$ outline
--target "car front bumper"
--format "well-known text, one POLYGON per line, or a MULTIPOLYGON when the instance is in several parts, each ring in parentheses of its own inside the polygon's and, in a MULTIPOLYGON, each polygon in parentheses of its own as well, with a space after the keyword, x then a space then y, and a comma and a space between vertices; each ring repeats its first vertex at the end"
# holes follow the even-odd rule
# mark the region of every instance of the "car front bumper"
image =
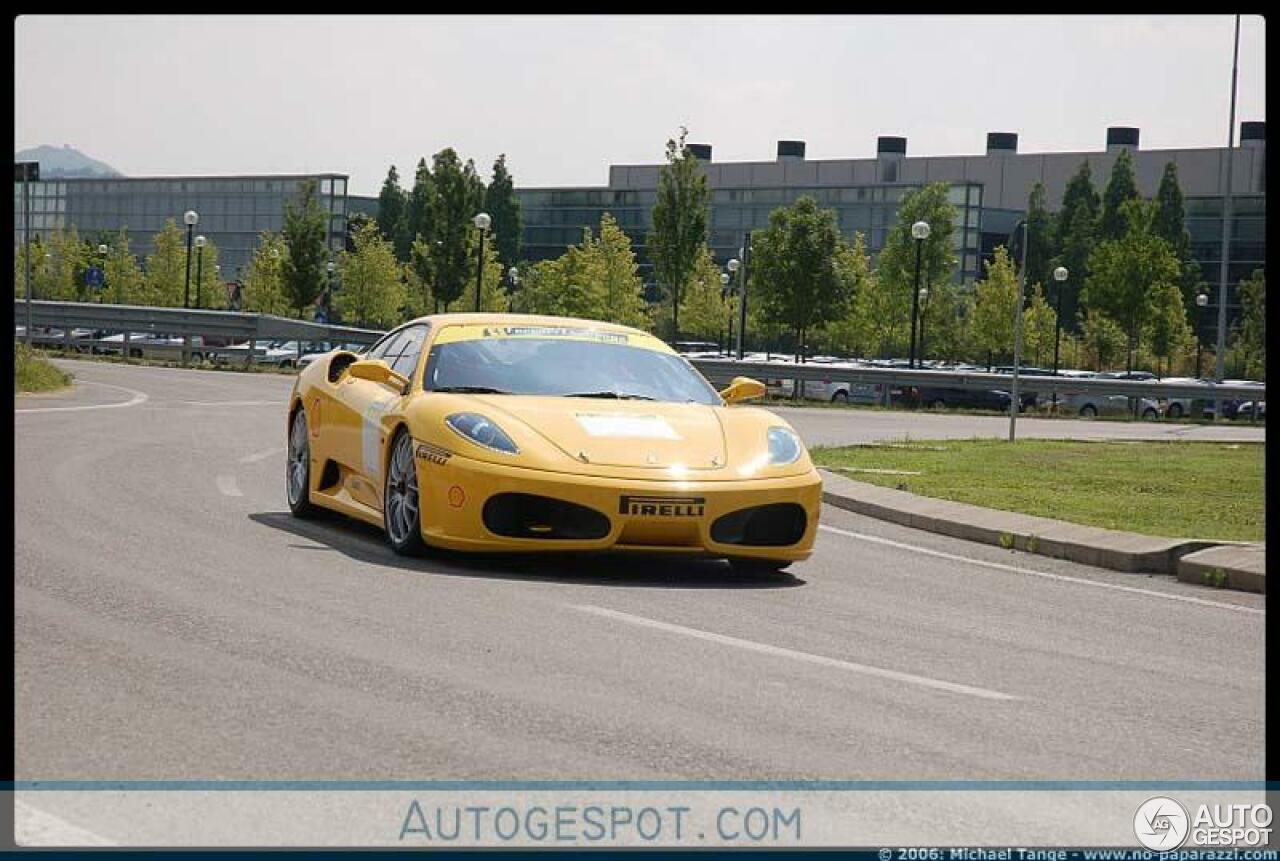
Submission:
POLYGON ((788 477, 726 481, 636 480, 553 472, 479 461, 454 454, 446 458, 423 456, 424 449, 415 444, 423 539, 430 545, 452 550, 517 552, 616 551, 652 552, 795 561, 806 559, 811 554, 819 519, 822 483, 816 468, 788 477), (513 494, 584 506, 608 521, 588 537, 527 537, 499 534, 493 530, 495 498, 513 494), (793 520, 795 541, 766 545, 726 541, 725 515, 762 506, 776 506, 769 511, 803 511, 803 520, 793 520))

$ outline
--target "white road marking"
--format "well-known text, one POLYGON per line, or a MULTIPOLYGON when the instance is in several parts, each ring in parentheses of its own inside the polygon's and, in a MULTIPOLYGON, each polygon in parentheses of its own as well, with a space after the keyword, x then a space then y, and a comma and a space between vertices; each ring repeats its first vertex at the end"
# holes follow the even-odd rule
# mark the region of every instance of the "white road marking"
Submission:
POLYGON ((243 401, 221 401, 213 402, 191 401, 176 401, 179 403, 190 406, 208 407, 241 406, 275 406, 280 407, 284 406, 283 402, 279 400, 247 400, 243 401))
POLYGON ((655 620, 593 605, 569 605, 573 609, 632 624, 683 635, 759 653, 786 658, 890 680, 986 699, 1007 701, 1021 699, 1010 694, 852 662, 714 633, 655 620))
POLYGON ((232 475, 224 475, 216 476, 215 482, 220 493, 229 497, 242 497, 243 493, 238 487, 235 477, 232 475))
POLYGON ((285 453, 284 447, 275 447, 264 451, 248 455, 240 459, 239 463, 255 463, 266 459, 275 455, 285 453))
POLYGON ((14 842, 20 846, 57 846, 66 847, 89 846, 112 846, 116 844, 105 838, 67 822, 60 818, 33 807, 21 800, 14 799, 14 842))
POLYGON ((146 402, 150 398, 146 393, 125 387, 88 380, 77 380, 75 385, 93 385, 120 390, 133 395, 129 401, 106 404, 95 404, 68 406, 28 408, 22 409, 15 408, 15 413, 41 413, 65 411, 82 411, 131 407, 146 402))
POLYGON ((893 547, 934 557, 1007 572, 1038 577, 1058 581, 1131 593, 1163 599, 1206 606, 1262 616, 1265 611, 1261 609, 1199 598, 1080 578, 1040 571, 1024 567, 980 560, 900 542, 877 536, 849 531, 820 523, 819 529, 848 537, 893 547))

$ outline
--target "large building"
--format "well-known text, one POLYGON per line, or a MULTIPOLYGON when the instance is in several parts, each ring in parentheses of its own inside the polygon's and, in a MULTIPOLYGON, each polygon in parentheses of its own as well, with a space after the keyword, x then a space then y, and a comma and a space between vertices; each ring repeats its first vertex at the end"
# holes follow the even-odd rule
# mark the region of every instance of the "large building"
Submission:
MULTIPOLYGON (((1087 162, 1099 193, 1103 190, 1120 150, 1131 152, 1140 194, 1155 195, 1166 164, 1175 163, 1186 202, 1186 224, 1191 237, 1192 254, 1203 266, 1205 282, 1215 287, 1219 283, 1226 148, 1143 150, 1136 127, 1107 128, 1104 149, 1095 152, 1019 153, 1017 133, 988 133, 985 153, 959 156, 908 156, 905 137, 879 137, 874 158, 807 160, 804 141, 779 141, 773 161, 715 162, 710 144, 693 144, 692 150, 703 162, 711 191, 710 246, 720 262, 737 254, 746 231, 766 227, 770 211, 807 194, 836 211, 842 231, 849 237, 861 231, 873 256, 883 247, 887 230, 895 223, 898 202, 907 190, 938 181, 951 182, 951 201, 956 204, 957 281, 969 285, 982 274, 981 261, 1004 242, 1025 210, 1034 183, 1044 183, 1050 210, 1056 212, 1069 179, 1087 162)), ((661 165, 611 165, 607 187, 518 188, 523 220, 523 256, 533 260, 559 256, 567 245, 579 242, 584 227, 597 228, 602 213, 610 211, 636 243, 637 255, 645 264, 643 237, 649 232, 661 165)), ((1232 164, 1232 224, 1229 266, 1229 311, 1235 311, 1234 286, 1265 261, 1265 123, 1244 122, 1232 164)), ((1206 320, 1216 319, 1217 289, 1213 289, 1206 320)))
MULTIPOLYGON (((150 177, 99 179, 50 179, 29 184, 32 236, 46 237, 55 230, 75 228, 81 237, 93 241, 103 234, 115 235, 120 229, 127 228, 131 249, 143 262, 152 251, 154 237, 169 219, 185 232, 184 214, 191 209, 199 217, 194 233, 204 235, 218 247, 221 276, 228 281, 244 275, 263 231, 279 232, 283 226, 286 203, 300 204, 303 183, 314 181, 320 207, 327 212, 327 244, 334 255, 344 247, 347 212, 347 175, 335 173, 299 175, 150 177)), ((22 240, 22 183, 14 182, 15 243, 22 240)))

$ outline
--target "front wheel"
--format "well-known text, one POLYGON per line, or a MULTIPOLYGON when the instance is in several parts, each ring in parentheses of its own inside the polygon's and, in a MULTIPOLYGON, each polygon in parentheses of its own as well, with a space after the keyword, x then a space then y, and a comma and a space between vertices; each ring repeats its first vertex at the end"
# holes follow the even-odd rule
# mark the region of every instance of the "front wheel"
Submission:
POLYGON ((1147 407, 1142 414, 1142 419, 1145 421, 1155 421, 1159 419, 1158 413, 1155 408, 1147 407))
POLYGON ((384 486, 384 524, 389 541, 396 553, 403 555, 420 555, 426 547, 421 535, 420 514, 420 497, 411 435, 403 429, 395 437, 384 486))
POLYGON ((1079 414, 1081 418, 1090 419, 1097 417, 1097 411, 1096 407, 1090 404, 1087 404, 1080 409, 1079 414))
POLYGON ((755 558, 729 558, 729 562, 734 572, 738 574, 753 576, 759 576, 780 573, 792 563, 788 560, 782 560, 755 558))
POLYGON ((832 402, 839 404, 847 404, 849 400, 849 396, 847 392, 843 390, 839 390, 832 395, 832 402))
POLYGON ((1183 415, 1183 408, 1181 404, 1176 403, 1170 405, 1168 409, 1168 416, 1172 419, 1181 419, 1183 415))
POLYGON ((310 478, 310 462, 308 429, 305 409, 299 408, 295 413, 291 426, 288 440, 286 466, 287 498, 292 515, 301 518, 309 517, 315 513, 315 506, 311 503, 309 494, 310 478))

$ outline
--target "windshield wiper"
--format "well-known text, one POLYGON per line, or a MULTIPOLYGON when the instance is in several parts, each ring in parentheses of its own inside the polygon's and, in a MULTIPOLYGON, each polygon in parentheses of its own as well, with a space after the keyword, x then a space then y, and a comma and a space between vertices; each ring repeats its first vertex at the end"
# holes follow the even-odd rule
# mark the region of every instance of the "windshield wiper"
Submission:
POLYGON ((435 388, 428 390, 434 392, 462 393, 479 394, 497 394, 502 395, 511 394, 510 392, 490 387, 478 386, 444 386, 435 388))
POLYGON ((561 396, 566 397, 593 398, 626 399, 653 401, 655 398, 643 395, 627 393, 621 393, 613 391, 597 391, 595 392, 589 392, 569 393, 561 396))

